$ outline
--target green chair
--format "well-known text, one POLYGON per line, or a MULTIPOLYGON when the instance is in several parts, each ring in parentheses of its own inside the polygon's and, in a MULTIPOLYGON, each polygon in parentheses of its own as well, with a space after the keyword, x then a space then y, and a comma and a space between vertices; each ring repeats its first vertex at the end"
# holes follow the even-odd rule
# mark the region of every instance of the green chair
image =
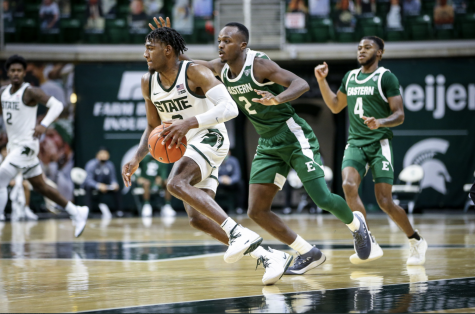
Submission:
POLYGON ((105 40, 104 39, 104 34, 102 33, 91 33, 85 32, 84 35, 84 39, 85 43, 90 44, 104 44, 105 40))
POLYGON ((455 26, 460 38, 469 39, 474 39, 475 37, 475 13, 467 13, 464 17, 457 20, 455 26))
POLYGON ((303 32, 298 32, 292 29, 287 29, 286 32, 286 36, 288 43, 305 43, 309 42, 309 34, 306 30, 303 32))
POLYGON ((398 29, 387 29, 386 31, 386 35, 385 37, 387 41, 402 41, 406 39, 406 34, 404 30, 398 29))
POLYGON ((433 38, 432 29, 432 22, 431 18, 427 15, 422 15, 424 16, 419 16, 415 19, 414 20, 409 22, 407 28, 406 28, 409 32, 411 39, 416 40, 426 40, 431 39, 433 38))
POLYGON ((130 13, 130 8, 128 4, 118 5, 117 13, 119 18, 127 18, 130 13))
POLYGON ((434 8, 437 2, 435 1, 437 0, 422 0, 421 3, 421 13, 424 15, 428 15, 432 17, 433 16, 434 8))
POLYGON ((105 25, 107 41, 110 43, 127 43, 129 40, 128 26, 126 20, 124 19, 106 19, 106 21, 105 25))
POLYGON ((38 32, 39 26, 37 20, 32 18, 18 18, 16 21, 15 30, 16 28, 15 39, 16 42, 29 43, 38 41, 38 32))
POLYGON ((440 40, 446 40, 455 39, 455 34, 454 30, 453 25, 444 25, 440 26, 437 26, 435 29, 435 37, 440 40))
POLYGON ((83 30, 81 21, 78 19, 71 18, 69 19, 61 19, 60 22, 60 42, 63 43, 74 43, 82 40, 83 30))
POLYGON ((335 37, 338 42, 356 42, 356 33, 354 29, 350 28, 342 28, 338 29, 337 27, 335 37))
POLYGON ((311 18, 309 21, 309 29, 311 36, 311 42, 327 42, 334 39, 333 24, 332 20, 328 18, 311 18))
POLYGON ((201 44, 212 43, 214 40, 214 34, 211 34, 206 31, 206 24, 208 21, 208 19, 201 18, 199 17, 195 17, 194 20, 193 33, 191 34, 195 42, 201 44))
POLYGON ((383 37, 383 31, 384 33, 381 17, 380 19, 377 15, 376 17, 362 18, 358 19, 357 26, 359 37, 368 36, 374 36, 383 37))
POLYGON ((27 3, 29 4, 25 4, 24 14, 25 14, 24 16, 28 18, 38 18, 39 16, 39 12, 41 4, 37 3, 27 3))
POLYGON ((87 5, 83 4, 73 4, 71 10, 71 17, 77 19, 78 19, 81 21, 85 21, 87 17, 87 5))

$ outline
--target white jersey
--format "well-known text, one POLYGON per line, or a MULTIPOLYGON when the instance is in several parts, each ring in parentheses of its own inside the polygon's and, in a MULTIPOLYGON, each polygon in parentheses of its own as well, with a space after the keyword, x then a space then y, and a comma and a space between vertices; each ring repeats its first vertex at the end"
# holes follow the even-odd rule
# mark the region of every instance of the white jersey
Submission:
POLYGON ((12 85, 8 85, 1 95, 1 99, 4 124, 5 124, 8 138, 8 146, 10 151, 14 147, 27 146, 34 150, 37 155, 39 147, 38 139, 33 139, 34 129, 36 127, 37 109, 37 105, 33 106, 28 106, 23 103, 23 99, 24 91, 31 85, 28 83, 23 83, 21 87, 16 92, 12 94, 10 92, 12 85))
MULTIPOLYGON (((181 61, 177 77, 175 81, 169 89, 165 89, 161 84, 158 72, 150 76, 150 98, 157 110, 162 121, 174 119, 185 119, 193 117, 208 111, 215 105, 204 96, 197 95, 190 91, 188 86, 186 73, 188 68, 192 62, 188 61, 181 61)), ((219 130, 227 139, 227 132, 224 123, 219 123, 211 128, 219 130)), ((188 142, 194 135, 206 128, 198 128, 189 130, 186 136, 188 142)))

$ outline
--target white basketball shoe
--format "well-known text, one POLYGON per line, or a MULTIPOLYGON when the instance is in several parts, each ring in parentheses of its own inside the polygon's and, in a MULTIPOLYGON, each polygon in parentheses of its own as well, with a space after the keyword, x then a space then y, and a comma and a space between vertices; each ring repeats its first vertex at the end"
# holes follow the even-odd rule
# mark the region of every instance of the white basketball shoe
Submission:
POLYGON ((293 256, 281 251, 274 250, 269 247, 265 252, 257 261, 256 269, 261 263, 266 271, 263 276, 262 281, 264 285, 272 285, 276 283, 283 275, 293 260, 293 256))
POLYGON ((151 205, 149 204, 144 204, 142 208, 142 212, 141 213, 142 217, 151 217, 153 213, 153 210, 151 205))
POLYGON ((71 217, 73 224, 75 228, 75 237, 79 237, 82 233, 83 232, 86 225, 87 219, 88 218, 89 208, 86 206, 76 206, 77 212, 74 216, 71 217))
POLYGON ((249 229, 245 228, 240 225, 236 225, 230 234, 228 250, 226 252, 224 256, 224 261, 227 263, 234 263, 240 260, 244 255, 253 251, 260 245, 263 240, 264 239, 254 232, 249 229))
MULTIPOLYGON (((409 266, 419 266, 424 265, 425 261, 425 256, 428 246, 427 242, 424 238, 420 237, 421 238, 420 240, 414 239, 409 239, 410 249, 409 257, 406 263, 409 266)), ((418 233, 419 234, 418 230, 414 230, 418 233)))

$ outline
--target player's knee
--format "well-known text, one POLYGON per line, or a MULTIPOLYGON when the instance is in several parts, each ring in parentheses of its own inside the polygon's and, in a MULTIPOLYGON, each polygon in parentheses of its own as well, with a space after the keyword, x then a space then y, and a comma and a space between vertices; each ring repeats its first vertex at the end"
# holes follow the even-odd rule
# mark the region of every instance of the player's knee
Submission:
POLYGON ((185 181, 175 177, 171 179, 170 179, 167 184, 167 190, 174 196, 178 198, 184 194, 186 182, 185 181))
POLYGON ((377 201, 382 210, 389 214, 393 209, 394 206, 392 206, 393 204, 392 198, 388 196, 384 196, 380 195, 377 197, 377 201))
POLYGON ((203 219, 198 216, 190 216, 189 218, 189 222, 190 226, 196 229, 201 230, 202 230, 203 219))
POLYGON ((145 189, 149 189, 151 185, 151 182, 149 180, 145 179, 141 182, 142 187, 145 189))
POLYGON ((345 195, 350 196, 357 195, 358 193, 358 187, 356 183, 352 180, 345 179, 343 182, 342 186, 345 193, 345 195))
POLYGON ((249 208, 247 212, 248 217, 255 221, 259 220, 263 213, 263 211, 262 210, 258 210, 254 208, 250 207, 249 208))
POLYGON ((44 195, 44 194, 48 192, 49 186, 45 183, 41 184, 31 184, 33 185, 33 189, 37 192, 44 195))

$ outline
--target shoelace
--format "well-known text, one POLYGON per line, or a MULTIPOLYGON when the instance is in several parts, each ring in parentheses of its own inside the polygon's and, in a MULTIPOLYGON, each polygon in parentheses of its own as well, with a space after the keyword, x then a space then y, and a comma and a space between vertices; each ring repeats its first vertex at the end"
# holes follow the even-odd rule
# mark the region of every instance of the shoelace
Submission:
POLYGON ((353 236, 355 240, 355 244, 357 248, 362 248, 366 246, 366 244, 363 237, 358 231, 354 231, 353 234, 353 236))
POLYGON ((258 257, 256 268, 257 270, 258 266, 262 264, 264 268, 267 268, 269 265, 269 259, 263 256, 262 255, 259 259, 258 257))
POLYGON ((301 255, 297 252, 297 256, 296 258, 293 266, 297 266, 303 263, 303 259, 301 255))
POLYGON ((416 255, 419 256, 418 247, 418 246, 416 243, 415 245, 411 245, 410 250, 410 256, 416 255))

